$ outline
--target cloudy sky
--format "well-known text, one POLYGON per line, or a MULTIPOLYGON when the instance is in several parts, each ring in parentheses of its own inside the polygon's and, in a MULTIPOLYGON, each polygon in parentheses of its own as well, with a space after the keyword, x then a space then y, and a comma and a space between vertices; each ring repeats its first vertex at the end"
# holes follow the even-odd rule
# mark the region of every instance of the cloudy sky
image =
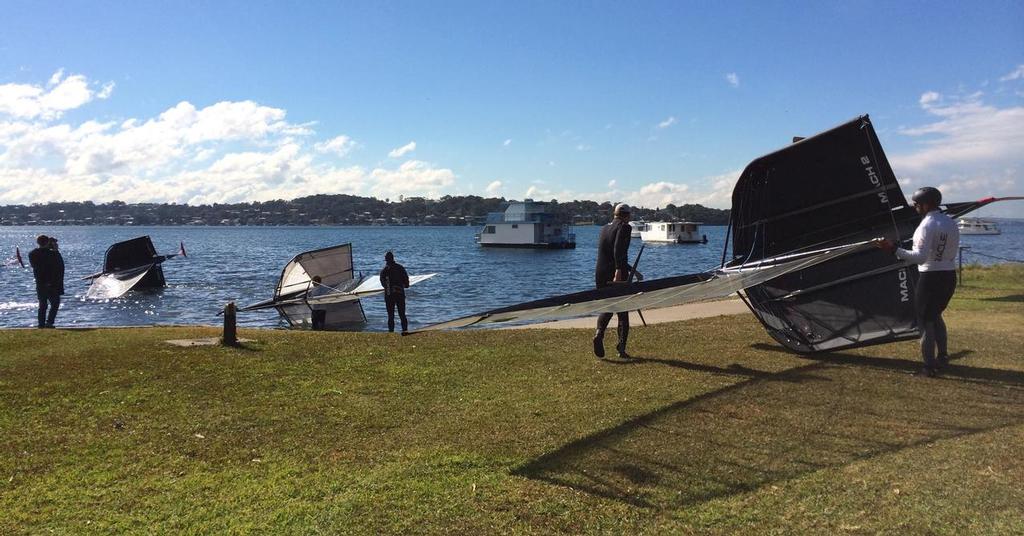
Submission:
MULTIPOLYGON (((925 183, 939 186, 951 201, 1024 192, 1024 2, 900 2, 456 2, 269 3, 3 2, 0 20, 0 205, 54 200, 220 202, 289 198, 318 193, 348 193, 381 197, 457 194, 499 195, 513 198, 622 200, 650 207, 696 202, 726 208, 734 180, 748 161, 788 143, 792 136, 812 134, 868 112, 906 193, 925 183)), ((1005 203, 985 215, 1024 217, 1024 203, 1005 203)))

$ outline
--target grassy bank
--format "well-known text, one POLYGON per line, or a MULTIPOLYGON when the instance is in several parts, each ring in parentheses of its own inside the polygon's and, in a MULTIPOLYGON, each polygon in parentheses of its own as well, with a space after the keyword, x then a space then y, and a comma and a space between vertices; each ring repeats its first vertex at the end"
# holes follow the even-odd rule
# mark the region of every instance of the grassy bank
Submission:
POLYGON ((1022 533, 1024 524, 1024 268, 1006 266, 971 270, 947 314, 954 365, 942 379, 920 379, 907 374, 919 367, 915 342, 907 342, 804 358, 782 351, 749 314, 634 329, 631 347, 641 359, 632 365, 597 361, 589 353, 589 330, 541 330, 438 333, 403 338, 381 334, 245 331, 241 335, 257 340, 243 349, 171 347, 162 340, 216 335, 200 328, 0 332, 0 533, 223 532, 318 533, 669 532, 1022 533))

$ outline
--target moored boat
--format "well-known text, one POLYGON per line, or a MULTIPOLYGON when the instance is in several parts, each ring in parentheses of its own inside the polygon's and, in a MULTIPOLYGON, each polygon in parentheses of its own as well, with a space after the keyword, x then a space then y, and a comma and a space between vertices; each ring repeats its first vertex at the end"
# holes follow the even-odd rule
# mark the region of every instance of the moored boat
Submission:
POLYGON ((998 235, 1002 233, 993 222, 977 218, 961 218, 958 222, 958 228, 960 231, 961 235, 998 235))
POLYGON ((643 242, 678 243, 707 243, 707 238, 705 234, 700 233, 700 228, 701 222, 677 221, 671 221, 667 222, 651 222, 646 224, 647 228, 640 233, 643 242))
POLYGON ((486 247, 536 248, 545 249, 575 249, 575 236, 570 225, 560 219, 553 213, 548 210, 547 203, 528 200, 510 203, 504 212, 488 213, 487 222, 476 237, 479 246, 486 247))

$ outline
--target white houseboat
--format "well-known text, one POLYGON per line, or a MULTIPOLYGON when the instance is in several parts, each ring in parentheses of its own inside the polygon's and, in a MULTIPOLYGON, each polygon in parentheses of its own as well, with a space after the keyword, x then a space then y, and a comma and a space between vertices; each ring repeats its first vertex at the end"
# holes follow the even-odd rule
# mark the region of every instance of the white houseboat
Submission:
POLYGON ((570 225, 560 220, 552 213, 547 210, 547 203, 533 201, 528 199, 523 202, 511 202, 504 212, 488 213, 487 221, 476 238, 479 245, 485 247, 571 249, 576 247, 575 236, 570 225))
POLYGON ((641 232, 641 237, 644 242, 677 243, 707 243, 707 236, 700 233, 700 228, 701 222, 674 221, 672 222, 650 222, 646 224, 648 228, 641 232))
POLYGON ((962 235, 998 235, 1002 233, 994 223, 986 220, 975 218, 961 218, 958 222, 958 227, 962 235))
POLYGON ((632 227, 631 238, 642 238, 642 233, 647 230, 649 230, 649 224, 641 219, 637 221, 632 221, 628 224, 632 227))

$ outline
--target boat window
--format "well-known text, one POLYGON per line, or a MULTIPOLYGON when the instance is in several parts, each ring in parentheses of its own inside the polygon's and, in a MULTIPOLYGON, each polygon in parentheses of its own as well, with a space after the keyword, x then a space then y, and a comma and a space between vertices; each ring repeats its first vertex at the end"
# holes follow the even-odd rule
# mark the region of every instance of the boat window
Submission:
POLYGON ((515 229, 519 228, 518 227, 518 224, 512 224, 512 228, 515 229))
POLYGON ((495 226, 491 225, 487 226, 486 225, 485 232, 487 234, 493 234, 497 231, 495 231, 495 226))

